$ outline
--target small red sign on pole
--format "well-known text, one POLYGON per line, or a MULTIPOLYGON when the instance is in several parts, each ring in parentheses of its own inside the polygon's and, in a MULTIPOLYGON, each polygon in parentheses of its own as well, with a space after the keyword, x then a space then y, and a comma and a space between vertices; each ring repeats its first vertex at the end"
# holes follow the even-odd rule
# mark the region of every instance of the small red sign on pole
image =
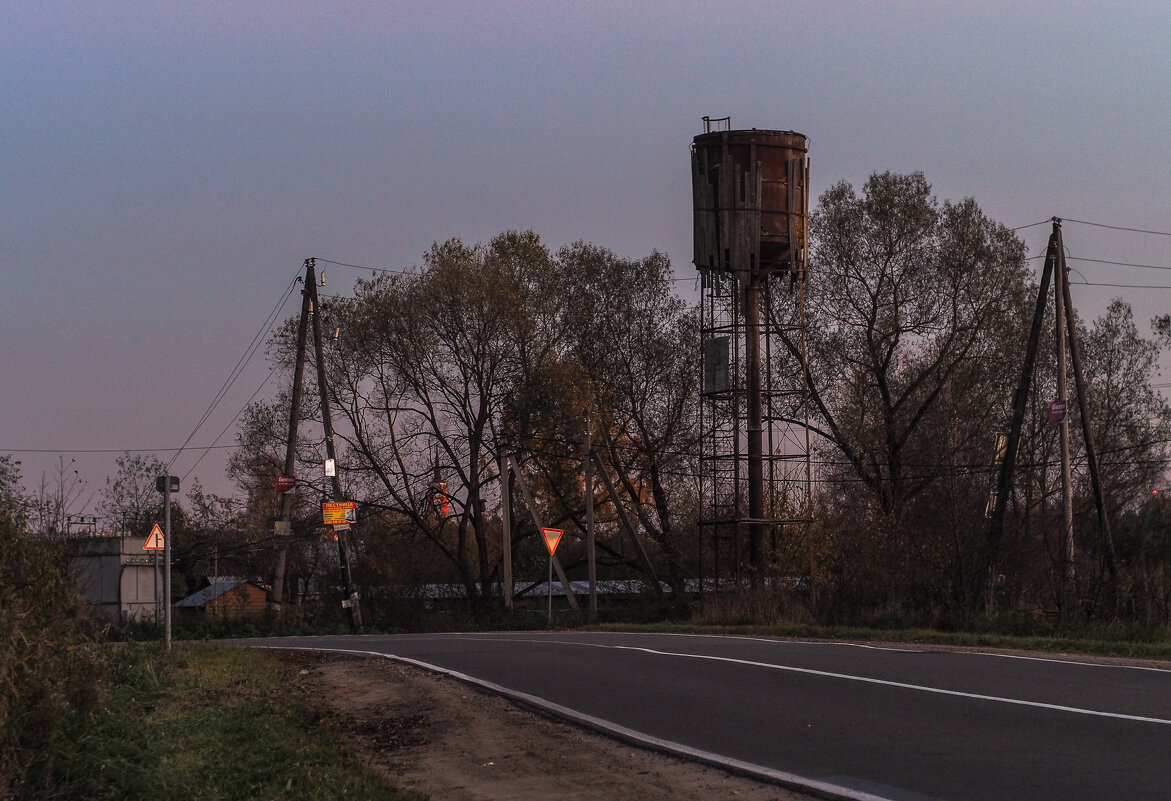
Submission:
POLYGON ((278 494, 284 494, 294 489, 296 485, 295 477, 281 474, 276 480, 276 490, 278 494))
POLYGON ((164 537, 163 532, 157 522, 152 528, 145 544, 143 550, 164 550, 164 537))
POLYGON ((1066 401, 1062 400, 1051 401, 1049 408, 1049 423, 1055 425, 1064 423, 1066 419, 1067 409, 1066 401))
POLYGON ((564 533, 562 529, 548 528, 542 528, 542 534, 550 556, 554 555, 556 549, 564 533))

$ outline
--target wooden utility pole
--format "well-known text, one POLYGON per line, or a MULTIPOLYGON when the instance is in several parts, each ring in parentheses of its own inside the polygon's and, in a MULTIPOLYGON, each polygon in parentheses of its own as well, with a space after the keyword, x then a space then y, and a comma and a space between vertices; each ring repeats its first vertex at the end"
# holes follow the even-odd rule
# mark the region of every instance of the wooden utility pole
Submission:
MULTIPOLYGON (((300 417, 300 406, 303 382, 309 316, 312 303, 308 287, 314 284, 312 260, 307 259, 305 263, 306 273, 303 279, 302 300, 297 336, 296 353, 283 475, 293 476, 295 470, 296 442, 300 417)), ((279 621, 281 617, 288 548, 288 536, 291 532, 291 515, 294 490, 289 490, 282 495, 280 521, 276 537, 286 537, 281 543, 271 594, 270 611, 279 621)))
POLYGON ((596 622, 598 617, 596 550, 594 511, 593 467, 591 455, 591 423, 588 411, 584 421, 583 467, 584 471, 584 490, 586 521, 587 558, 589 591, 589 622, 596 622))
POLYGON ((1069 338, 1069 353, 1073 364, 1080 416, 1092 489, 1094 495, 1099 527, 1102 538, 1105 563, 1112 580, 1116 574, 1116 554, 1102 487, 1095 443, 1091 428, 1091 420, 1082 365, 1081 350, 1075 322, 1070 311, 1073 307, 1068 283, 1068 269, 1065 263, 1064 251, 1060 252, 1061 271, 1064 277, 1062 286, 1066 310, 1066 325, 1069 338))
POLYGON ((662 585, 632 522, 625 508, 620 501, 613 483, 605 466, 596 452, 590 451, 594 458, 607 493, 626 532, 650 581, 652 589, 659 598, 665 597, 662 585))
POLYGON ((503 585, 502 590, 504 609, 511 611, 513 607, 513 599, 514 589, 512 573, 512 476, 508 457, 502 454, 498 458, 499 471, 501 486, 502 547, 503 569, 503 585))
MULTIPOLYGON (((507 457, 513 472, 515 480, 521 490, 522 498, 529 510, 532 521, 539 536, 544 527, 539 515, 531 494, 518 465, 513 458, 507 457)), ((571 584, 564 570, 558 557, 554 554, 550 554, 551 569, 555 570, 564 590, 568 602, 573 611, 580 612, 580 606, 572 590, 571 584)))
POLYGON ((1103 543, 1104 559, 1111 578, 1116 574, 1116 556, 1105 503, 1093 434, 1077 329, 1073 316, 1067 266, 1064 255, 1060 219, 1054 217, 1034 316, 1020 381, 1014 399, 1012 420, 997 484, 995 508, 990 525, 986 564, 991 569, 995 562, 1005 514, 1012 488, 1012 476, 1036 355, 1050 277, 1054 284, 1056 324, 1058 401, 1066 405, 1061 423, 1062 483, 1063 511, 1060 541, 1061 555, 1061 578, 1059 612, 1063 619, 1069 619, 1072 609, 1076 575, 1073 527, 1073 495, 1068 420, 1067 353, 1072 358, 1077 396, 1089 471, 1103 543))
MULTIPOLYGON (((321 313, 314 270, 315 259, 309 259, 306 274, 306 290, 310 295, 312 325, 319 392, 327 458, 337 464, 325 367, 321 313)), ((362 621, 358 591, 352 579, 347 528, 335 527, 334 531, 337 537, 342 584, 347 595, 343 605, 349 609, 352 628, 356 631, 362 629, 362 621)), ((342 500, 343 494, 340 477, 335 469, 331 478, 333 500, 342 500)))
POLYGON ((1058 423, 1061 453, 1063 510, 1061 535, 1059 539, 1062 549, 1062 575, 1059 608, 1059 616, 1065 620, 1070 619, 1074 577, 1073 499, 1068 414, 1068 400, 1066 350, 1066 291, 1064 285, 1067 279, 1062 250, 1060 222, 1055 221, 1053 235, 1057 241, 1058 265, 1054 278, 1056 322, 1057 402, 1061 404, 1061 419, 1058 423))

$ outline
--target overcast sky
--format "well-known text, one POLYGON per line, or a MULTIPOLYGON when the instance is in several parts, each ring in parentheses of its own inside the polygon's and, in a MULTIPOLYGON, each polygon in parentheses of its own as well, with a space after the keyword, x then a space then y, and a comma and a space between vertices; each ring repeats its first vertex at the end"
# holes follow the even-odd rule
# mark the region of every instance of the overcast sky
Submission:
MULTIPOLYGON (((989 215, 1012 228, 1060 217, 1128 228, 1171 232, 1171 12, 1165 3, 973 2, 307 2, 71 2, 0 0, 0 240, 5 264, 0 285, 0 454, 15 454, 32 486, 63 457, 88 484, 69 511, 92 514, 119 451, 177 448, 190 435, 307 256, 388 269, 410 266, 437 239, 482 242, 507 229, 533 229, 553 248, 582 238, 630 258, 665 251, 680 278, 692 277, 689 145, 704 116, 731 116, 733 127, 791 129, 809 136, 814 198, 840 179, 859 185, 874 171, 923 171, 941 200, 973 196, 989 215)), ((171 469, 225 495, 224 450, 213 450, 193 469, 206 445, 234 443, 233 419, 270 371, 257 354, 171 469)), ((1171 238, 1065 222, 1064 240, 1071 256, 1171 267, 1171 238)), ((1170 311, 1171 288, 1073 286, 1078 310, 1095 317, 1112 296, 1130 300, 1144 331, 1151 316, 1170 311)), ((1087 282, 1171 287, 1167 271, 1070 262, 1087 282)), ((330 266, 326 292, 348 295, 361 270, 330 266)), ((1033 255, 1043 254, 1048 225, 1022 231, 1033 255)), ((296 314, 295 292, 282 312, 296 314)))

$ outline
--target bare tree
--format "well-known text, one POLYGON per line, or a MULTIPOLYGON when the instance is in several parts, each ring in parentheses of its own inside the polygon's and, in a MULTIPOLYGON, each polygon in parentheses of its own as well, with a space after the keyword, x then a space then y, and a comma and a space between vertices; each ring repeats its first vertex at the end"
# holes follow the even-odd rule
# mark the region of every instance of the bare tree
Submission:
MULTIPOLYGON (((908 502, 938 479, 938 472, 920 470, 920 464, 937 465, 940 425, 955 422, 956 403, 965 398, 948 392, 948 387, 987 385, 1005 372, 1003 336, 1023 307, 1027 285, 1023 244, 1009 230, 987 218, 973 200, 939 204, 922 174, 898 175, 886 173, 872 175, 859 197, 848 183, 839 183, 825 193, 811 219, 812 245, 808 296, 810 388, 821 431, 873 497, 881 513, 896 520, 906 514, 908 502)), ((979 429, 970 425, 963 431, 954 431, 942 440, 955 449, 957 438, 970 442, 979 429)), ((964 403, 965 410, 996 402, 982 394, 964 403)), ((796 353, 798 344, 790 339, 787 345, 796 353)))

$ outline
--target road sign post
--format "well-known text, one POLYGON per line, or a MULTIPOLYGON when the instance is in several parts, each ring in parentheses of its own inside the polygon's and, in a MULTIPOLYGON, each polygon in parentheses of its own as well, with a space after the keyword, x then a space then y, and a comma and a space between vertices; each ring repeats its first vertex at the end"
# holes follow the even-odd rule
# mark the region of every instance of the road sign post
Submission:
POLYGON ((547 587, 548 601, 548 618, 551 623, 552 617, 552 584, 553 558, 558 545, 564 532, 562 529, 548 528, 542 528, 542 533, 549 555, 547 587))
POLYGON ((156 490, 163 493, 164 509, 164 591, 164 636, 166 649, 171 650, 172 632, 171 585, 171 556, 172 552, 171 523, 171 494, 180 491, 180 479, 175 476, 158 476, 156 483, 156 490))

